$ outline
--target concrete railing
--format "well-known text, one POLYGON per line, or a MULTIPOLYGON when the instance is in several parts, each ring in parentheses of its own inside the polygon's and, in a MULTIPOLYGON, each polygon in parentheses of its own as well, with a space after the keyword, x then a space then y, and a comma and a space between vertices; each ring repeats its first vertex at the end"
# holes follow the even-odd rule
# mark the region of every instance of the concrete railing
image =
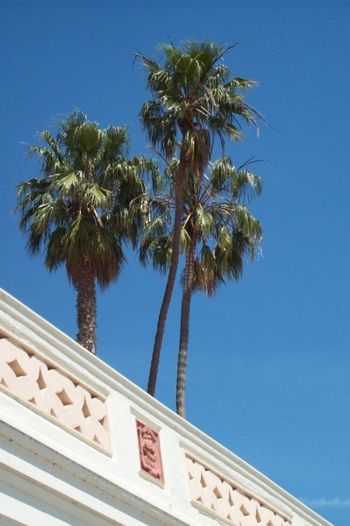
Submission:
POLYGON ((151 397, 8 294, 0 291, 0 466, 4 498, 0 511, 0 524, 24 524, 28 526, 63 525, 176 525, 210 526, 221 523, 237 526, 329 526, 329 523, 242 460, 151 397))

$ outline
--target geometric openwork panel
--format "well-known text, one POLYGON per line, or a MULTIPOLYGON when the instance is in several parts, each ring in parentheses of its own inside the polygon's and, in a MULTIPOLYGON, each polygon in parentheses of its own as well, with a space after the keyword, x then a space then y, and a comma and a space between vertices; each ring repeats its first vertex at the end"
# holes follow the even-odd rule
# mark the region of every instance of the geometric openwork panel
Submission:
POLYGON ((207 467, 186 453, 186 469, 189 482, 191 497, 192 501, 205 508, 235 526, 291 526, 290 520, 282 513, 275 511, 266 504, 255 497, 249 494, 244 490, 207 467))
POLYGON ((88 440, 107 450, 110 450, 110 443, 107 416, 107 410, 105 400, 66 374, 60 369, 45 362, 43 358, 33 352, 29 352, 0 334, 0 384, 4 391, 7 391, 21 401, 31 404, 39 411, 57 421, 70 430, 74 430, 88 440))

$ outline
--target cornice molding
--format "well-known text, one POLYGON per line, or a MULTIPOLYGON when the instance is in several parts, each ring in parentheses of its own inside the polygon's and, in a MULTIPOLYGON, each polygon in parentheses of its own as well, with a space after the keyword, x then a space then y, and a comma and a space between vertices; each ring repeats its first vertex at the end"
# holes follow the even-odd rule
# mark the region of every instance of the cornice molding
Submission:
POLYGON ((285 509, 300 516, 312 526, 331 526, 331 524, 236 455, 162 404, 97 357, 87 351, 68 336, 6 292, 0 288, 0 329, 16 339, 20 345, 29 346, 64 368, 72 374, 78 377, 92 388, 106 396, 113 391, 117 392, 126 397, 130 402, 131 410, 141 417, 143 412, 162 426, 167 426, 178 434, 181 446, 187 451, 216 468, 229 477, 232 469, 237 475, 237 481, 243 484, 250 490, 256 492, 257 487, 263 499, 269 496, 280 501, 285 509))

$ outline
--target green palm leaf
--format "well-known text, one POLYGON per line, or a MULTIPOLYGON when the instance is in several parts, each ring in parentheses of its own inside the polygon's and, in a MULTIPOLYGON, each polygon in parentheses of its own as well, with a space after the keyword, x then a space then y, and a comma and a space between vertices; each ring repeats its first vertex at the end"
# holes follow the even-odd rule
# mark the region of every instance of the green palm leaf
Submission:
POLYGON ((43 252, 46 266, 51 271, 65 264, 69 279, 77 290, 78 341, 94 353, 96 346, 96 300, 95 285, 105 288, 119 276, 124 260, 124 244, 128 239, 135 245, 142 225, 141 218, 130 213, 131 202, 145 193, 147 176, 151 184, 159 185, 159 174, 154 162, 141 157, 125 158, 128 151, 128 134, 125 128, 111 126, 102 130, 97 123, 89 122, 82 112, 74 112, 62 122, 55 138, 46 130, 40 134, 42 144, 31 146, 30 151, 41 163, 42 177, 19 184, 17 191, 17 200, 20 217, 20 227, 27 237, 27 250, 34 255, 43 252))
MULTIPOLYGON (((193 208, 196 198, 207 191, 201 184, 210 161, 214 145, 214 140, 219 140, 224 153, 226 139, 236 141, 242 137, 241 123, 256 125, 258 113, 246 103, 242 91, 254 86, 254 82, 237 77, 231 78, 229 69, 222 61, 231 48, 213 43, 189 41, 179 47, 167 44, 159 46, 163 57, 160 64, 138 52, 137 56, 146 69, 150 99, 143 104, 139 114, 141 123, 153 148, 157 149, 167 163, 171 163, 174 157, 179 160, 173 176, 174 185, 170 189, 169 196, 174 196, 175 206, 173 217, 173 224, 169 227, 172 235, 172 252, 167 282, 159 315, 153 351, 148 387, 148 393, 154 394, 158 366, 164 329, 175 281, 181 247, 190 247, 193 234, 202 240, 207 236, 214 235, 216 228, 214 218, 205 207, 206 201, 193 208), (184 222, 182 216, 186 210, 190 215, 184 222)), ((231 214, 222 211, 216 217, 222 217, 225 224, 230 222, 231 214)), ((152 257, 154 253, 153 244, 150 245, 152 257)), ((185 284, 191 279, 186 275, 185 284)), ((188 297, 188 288, 186 284, 186 293, 188 297)))

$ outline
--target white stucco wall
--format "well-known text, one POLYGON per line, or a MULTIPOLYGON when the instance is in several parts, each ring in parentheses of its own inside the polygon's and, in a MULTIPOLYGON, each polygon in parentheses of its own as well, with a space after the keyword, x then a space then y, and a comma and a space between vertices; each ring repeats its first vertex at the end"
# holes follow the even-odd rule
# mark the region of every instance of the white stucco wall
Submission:
MULTIPOLYGON (((0 524, 6 526, 108 526, 172 525, 211 526, 218 524, 236 524, 231 520, 225 521, 218 513, 201 504, 195 503, 185 465, 185 454, 188 453, 208 468, 208 480, 219 476, 222 487, 234 494, 236 488, 244 494, 247 503, 269 513, 272 509, 275 516, 270 526, 278 526, 284 521, 294 526, 329 526, 329 523, 242 460, 154 399, 5 292, 0 290, 0 335, 29 352, 33 352, 78 383, 95 392, 106 401, 108 412, 110 448, 102 448, 55 418, 43 414, 34 403, 27 403, 13 394, 8 386, 0 384, 0 524), (141 471, 136 419, 140 420, 158 432, 164 475, 164 485, 141 471)), ((237 526, 260 526, 248 513, 237 526)))

